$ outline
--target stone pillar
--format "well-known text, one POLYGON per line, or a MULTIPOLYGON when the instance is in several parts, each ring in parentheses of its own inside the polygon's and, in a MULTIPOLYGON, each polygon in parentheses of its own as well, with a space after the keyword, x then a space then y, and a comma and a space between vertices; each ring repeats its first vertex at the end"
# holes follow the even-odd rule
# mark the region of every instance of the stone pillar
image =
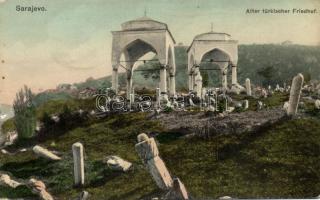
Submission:
POLYGON ((302 74, 300 72, 298 75, 293 78, 290 92, 289 105, 288 109, 287 110, 287 115, 291 116, 296 114, 297 112, 299 102, 300 98, 301 91, 304 80, 304 78, 302 74))
POLYGON ((251 89, 251 82, 249 78, 248 77, 245 81, 246 90, 246 94, 249 96, 253 95, 252 94, 251 89))
POLYGON ((159 108, 160 108, 161 93, 160 88, 156 88, 156 107, 159 108))
POLYGON ((170 74, 170 96, 173 96, 171 97, 175 96, 176 89, 175 80, 175 76, 172 74, 170 74))
POLYGON ((238 84, 237 75, 237 66, 236 65, 232 65, 232 85, 237 84, 238 84))
POLYGON ((134 100, 134 95, 132 94, 130 94, 129 101, 129 108, 131 112, 134 101, 133 98, 134 100))
POLYGON ((159 156, 159 152, 155 141, 154 138, 149 138, 146 134, 142 133, 142 134, 138 135, 138 142, 135 146, 135 148, 147 169, 152 176, 158 187, 163 190, 167 190, 171 188, 173 183, 173 181, 169 172, 166 167, 164 162, 163 161, 159 156))
POLYGON ((166 79, 167 74, 166 69, 166 65, 162 65, 160 71, 160 90, 162 94, 166 94, 167 92, 167 77, 166 79))
POLYGON ((83 150, 83 146, 81 143, 77 142, 72 145, 73 156, 74 166, 74 177, 75 185, 79 186, 80 185, 84 185, 85 176, 84 171, 84 163, 83 150))
POLYGON ((221 78, 222 82, 222 87, 223 89, 227 89, 227 71, 226 70, 222 70, 222 80, 221 78))
POLYGON ((228 111, 229 109, 228 103, 228 99, 229 98, 225 97, 225 111, 228 111))
POLYGON ((126 95, 128 100, 130 97, 131 92, 132 94, 132 71, 127 71, 127 92, 126 95))
POLYGON ((193 81, 193 75, 191 72, 189 75, 189 91, 190 93, 193 89, 193 84, 194 86, 193 81))
POLYGON ((136 102, 135 101, 135 90, 133 86, 132 91, 132 103, 136 102))
POLYGON ((201 98, 204 100, 206 100, 207 90, 206 88, 202 88, 201 98))
POLYGON ((114 90, 117 95, 118 92, 118 70, 117 68, 113 68, 112 75, 112 89, 114 90))
POLYGON ((202 77, 200 73, 199 71, 195 78, 196 85, 196 89, 197 97, 201 98, 202 88, 202 77))

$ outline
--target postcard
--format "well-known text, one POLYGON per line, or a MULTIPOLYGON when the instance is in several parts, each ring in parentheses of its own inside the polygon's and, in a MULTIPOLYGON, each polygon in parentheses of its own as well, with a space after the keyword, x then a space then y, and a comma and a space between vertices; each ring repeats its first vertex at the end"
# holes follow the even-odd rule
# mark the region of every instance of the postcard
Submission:
POLYGON ((320 197, 320 0, 97 0, 0 0, 0 199, 87 200, 183 200, 224 199, 312 199, 320 197))

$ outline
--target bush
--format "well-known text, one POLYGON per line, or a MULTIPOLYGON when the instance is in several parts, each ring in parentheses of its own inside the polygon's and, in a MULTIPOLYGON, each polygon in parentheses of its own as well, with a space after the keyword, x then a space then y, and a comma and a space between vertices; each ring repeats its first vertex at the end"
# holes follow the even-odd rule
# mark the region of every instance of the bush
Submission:
POLYGON ((14 119, 14 123, 19 137, 21 139, 29 138, 33 137, 35 132, 36 126, 36 109, 34 103, 34 96, 31 91, 31 89, 26 86, 25 85, 23 90, 22 88, 16 95, 16 99, 14 101, 13 106, 15 115, 14 119))

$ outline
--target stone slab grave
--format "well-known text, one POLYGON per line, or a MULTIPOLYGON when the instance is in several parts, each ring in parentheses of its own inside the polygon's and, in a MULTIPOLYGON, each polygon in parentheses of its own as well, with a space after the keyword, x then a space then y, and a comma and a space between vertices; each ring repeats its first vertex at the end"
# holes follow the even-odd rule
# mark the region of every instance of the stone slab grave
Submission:
POLYGON ((227 115, 215 116, 207 115, 203 112, 189 114, 188 112, 173 112, 169 115, 162 113, 156 118, 152 118, 150 119, 159 121, 168 131, 178 131, 184 134, 196 134, 200 133, 203 128, 208 128, 208 121, 209 125, 210 133, 217 134, 240 134, 246 132, 246 131, 251 132, 256 130, 265 125, 270 125, 278 121, 283 118, 286 114, 284 110, 280 108, 273 108, 268 110, 250 111, 239 113, 231 113, 227 115))
POLYGON ((132 163, 129 162, 117 156, 108 156, 105 160, 105 161, 110 169, 113 170, 117 171, 121 171, 125 172, 129 170, 132 166, 132 163))
POLYGON ((39 199, 44 200, 51 200, 55 199, 51 196, 51 194, 47 192, 45 184, 42 181, 32 178, 27 181, 22 180, 20 181, 15 180, 12 178, 7 174, 3 172, 0 172, 0 185, 12 188, 14 189, 20 186, 27 186, 33 193, 38 195, 39 199))

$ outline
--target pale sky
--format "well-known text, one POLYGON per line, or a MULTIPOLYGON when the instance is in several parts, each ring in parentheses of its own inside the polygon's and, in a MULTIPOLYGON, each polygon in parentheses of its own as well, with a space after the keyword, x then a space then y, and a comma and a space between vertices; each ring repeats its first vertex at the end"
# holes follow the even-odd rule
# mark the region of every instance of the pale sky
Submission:
POLYGON ((169 0, 0 0, 0 103, 11 104, 17 90, 25 84, 29 86, 37 93, 41 89, 55 88, 58 83, 71 83, 83 81, 89 77, 102 77, 111 74, 111 66, 110 62, 112 37, 110 31, 115 30, 120 30, 121 23, 143 16, 146 7, 148 17, 168 24, 169 28, 177 42, 189 45, 195 35, 210 31, 211 23, 213 23, 213 31, 230 33, 240 44, 263 43, 279 43, 286 40, 290 40, 298 44, 316 45, 320 43, 320 0, 314 0, 169 0), (317 14, 245 14, 248 8, 262 9, 266 8, 285 9, 317 9, 317 14), (16 12, 16 5, 25 6, 44 6, 47 12, 16 12))

